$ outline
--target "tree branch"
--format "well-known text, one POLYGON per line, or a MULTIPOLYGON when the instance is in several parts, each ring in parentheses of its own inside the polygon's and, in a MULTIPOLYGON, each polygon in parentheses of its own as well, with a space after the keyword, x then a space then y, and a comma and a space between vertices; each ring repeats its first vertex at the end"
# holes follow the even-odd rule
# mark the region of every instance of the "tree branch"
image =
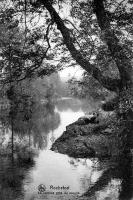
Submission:
POLYGON ((44 39, 46 39, 48 46, 46 51, 45 54, 47 54, 48 50, 51 48, 49 39, 48 34, 49 36, 50 26, 54 25, 53 24, 52 20, 48 25, 45 36, 44 35, 44 39))
POLYGON ((101 85, 106 88, 112 91, 118 91, 119 89, 120 80, 116 79, 108 78, 110 77, 105 77, 103 76, 101 71, 95 65, 91 64, 88 60, 84 58, 80 52, 75 47, 73 43, 73 37, 72 39, 68 28, 65 26, 63 21, 55 10, 52 6, 51 2, 48 0, 37 0, 44 5, 44 6, 49 12, 51 16, 51 17, 57 25, 57 27, 60 31, 63 37, 65 43, 68 49, 71 54, 71 55, 79 65, 89 73, 96 79, 100 82, 101 85))
POLYGON ((102 32, 103 37, 111 53, 112 57, 115 61, 119 71, 121 79, 121 86, 125 86, 128 83, 132 83, 132 76, 131 78, 132 71, 132 67, 130 62, 124 50, 124 48, 119 42, 119 40, 112 29, 111 28, 109 19, 105 10, 103 0, 94 0, 94 11, 96 15, 98 23, 98 24, 102 32))

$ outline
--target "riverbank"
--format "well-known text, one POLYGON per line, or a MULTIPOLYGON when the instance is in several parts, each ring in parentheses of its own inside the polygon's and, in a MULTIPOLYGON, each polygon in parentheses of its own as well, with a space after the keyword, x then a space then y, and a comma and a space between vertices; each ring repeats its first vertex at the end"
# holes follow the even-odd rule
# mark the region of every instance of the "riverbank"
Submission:
POLYGON ((126 134, 123 134, 123 132, 127 131, 125 126, 124 123, 117 119, 115 113, 111 112, 100 112, 97 122, 89 123, 82 123, 78 120, 75 122, 71 124, 66 127, 66 131, 63 132, 62 136, 57 139, 51 148, 52 150, 60 153, 69 155, 70 157, 79 158, 89 158, 94 157, 98 158, 111 157, 117 157, 121 155, 123 151, 124 146, 123 143, 124 138, 126 134))

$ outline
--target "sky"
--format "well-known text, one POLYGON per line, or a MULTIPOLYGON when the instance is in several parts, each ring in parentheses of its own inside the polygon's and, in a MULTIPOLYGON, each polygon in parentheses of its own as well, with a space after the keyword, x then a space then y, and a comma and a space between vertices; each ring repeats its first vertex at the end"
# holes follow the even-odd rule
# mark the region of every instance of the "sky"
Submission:
POLYGON ((61 78, 61 80, 66 81, 71 78, 77 78, 79 80, 82 76, 84 70, 82 69, 78 66, 74 67, 70 67, 66 68, 59 72, 59 74, 61 78))

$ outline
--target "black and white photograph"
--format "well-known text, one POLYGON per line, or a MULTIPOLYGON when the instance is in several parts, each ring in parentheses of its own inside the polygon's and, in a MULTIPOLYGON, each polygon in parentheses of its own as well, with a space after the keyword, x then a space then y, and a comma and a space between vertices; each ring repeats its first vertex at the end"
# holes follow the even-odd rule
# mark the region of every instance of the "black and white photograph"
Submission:
POLYGON ((0 0, 0 200, 133 200, 133 0, 0 0))

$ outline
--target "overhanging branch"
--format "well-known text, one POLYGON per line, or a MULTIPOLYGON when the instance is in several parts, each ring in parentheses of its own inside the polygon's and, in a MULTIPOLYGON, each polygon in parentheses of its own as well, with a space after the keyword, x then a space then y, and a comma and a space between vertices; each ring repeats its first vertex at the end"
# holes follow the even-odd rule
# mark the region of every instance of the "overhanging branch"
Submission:
POLYGON ((68 28, 65 26, 63 21, 55 10, 52 6, 52 5, 49 0, 37 0, 44 5, 44 6, 49 12, 53 21, 56 23, 57 27, 60 31, 63 37, 65 43, 74 60, 84 69, 89 73, 103 85, 103 87, 104 87, 112 91, 118 91, 120 82, 119 80, 115 80, 111 78, 105 77, 103 76, 101 71, 95 65, 91 64, 88 60, 84 58, 80 52, 75 47, 73 43, 73 37, 72 39, 68 28))

